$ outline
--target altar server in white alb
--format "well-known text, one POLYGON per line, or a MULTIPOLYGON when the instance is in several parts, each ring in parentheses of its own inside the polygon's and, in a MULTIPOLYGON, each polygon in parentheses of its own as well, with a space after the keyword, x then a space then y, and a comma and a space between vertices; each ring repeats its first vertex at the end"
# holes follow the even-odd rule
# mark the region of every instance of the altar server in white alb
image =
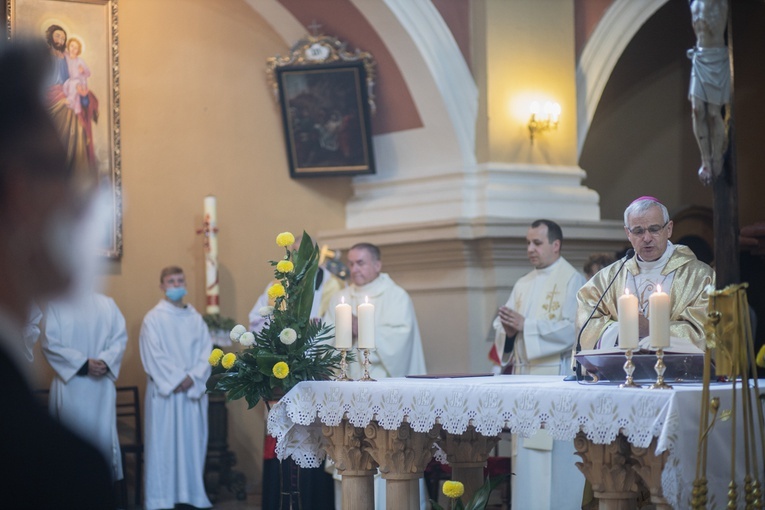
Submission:
POLYGON ((167 267, 160 274, 160 288, 166 296, 145 316, 140 334, 140 354, 147 377, 145 412, 146 484, 145 505, 148 510, 172 508, 177 504, 185 504, 200 508, 212 507, 204 488, 203 474, 208 440, 208 401, 206 393, 206 382, 210 373, 208 358, 213 346, 209 331, 200 314, 189 304, 185 304, 186 286, 183 271, 178 267, 167 267))
MULTIPOLYGON (((494 323, 496 334, 490 357, 511 369, 513 374, 560 375, 571 371, 570 355, 575 341, 575 323, 577 308, 576 293, 586 280, 560 253, 563 237, 561 227, 553 221, 541 219, 533 222, 527 233, 527 256, 535 269, 517 281, 505 306, 501 307, 494 323)), ((574 446, 570 441, 556 441, 543 428, 529 439, 513 436, 513 464, 512 507, 533 510, 561 510, 581 508, 581 497, 584 485, 584 477, 575 465, 574 446)))
MULTIPOLYGON (((352 322, 353 342, 357 344, 358 324, 356 313, 358 305, 367 301, 374 305, 375 334, 375 349, 369 352, 370 367, 369 372, 371 377, 378 380, 390 377, 402 377, 408 375, 421 375, 426 373, 424 354, 418 325, 413 304, 407 292, 393 281, 387 273, 382 273, 381 253, 377 246, 367 243, 358 243, 351 248, 347 255, 351 284, 334 295, 324 321, 333 326, 335 322, 335 306, 343 300, 351 305, 353 311, 352 322)), ((375 510, 386 509, 385 482, 377 475, 375 479, 375 510)), ((420 495, 420 508, 424 510, 426 505, 424 479, 413 481, 420 495)), ((352 363, 348 374, 356 380, 362 376, 361 363, 352 363)), ((339 478, 336 478, 335 493, 335 505, 339 510, 342 502, 339 478)))
POLYGON ((47 305, 44 322, 44 333, 41 337, 41 344, 45 356, 55 373, 50 389, 49 409, 52 415, 99 449, 106 459, 111 468, 113 480, 121 480, 123 476, 116 422, 116 393, 115 382, 118 377, 127 342, 127 336, 124 317, 112 298, 95 292, 79 296, 73 300, 52 302, 47 305))

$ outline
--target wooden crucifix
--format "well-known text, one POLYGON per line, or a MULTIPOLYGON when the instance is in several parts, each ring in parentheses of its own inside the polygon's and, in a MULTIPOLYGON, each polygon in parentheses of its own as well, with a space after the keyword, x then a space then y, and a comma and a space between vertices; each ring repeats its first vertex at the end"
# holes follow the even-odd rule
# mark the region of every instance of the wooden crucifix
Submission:
POLYGON ((692 64, 689 93, 693 114, 693 130, 700 149, 702 163, 698 173, 700 180, 706 185, 711 185, 713 191, 716 285, 718 289, 740 281, 738 203, 733 98, 733 68, 732 5, 728 0, 692 0, 690 4, 693 29, 697 38, 696 46, 687 52, 692 64), (727 27, 727 47, 725 35, 727 27))

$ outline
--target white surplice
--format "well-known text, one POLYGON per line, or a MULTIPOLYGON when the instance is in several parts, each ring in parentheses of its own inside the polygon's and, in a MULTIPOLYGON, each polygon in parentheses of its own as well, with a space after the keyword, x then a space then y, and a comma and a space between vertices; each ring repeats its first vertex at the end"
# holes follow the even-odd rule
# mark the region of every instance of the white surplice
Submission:
POLYGON ((145 316, 140 335, 140 352, 143 365, 148 377, 145 406, 145 434, 146 484, 145 505, 147 509, 172 508, 179 502, 202 508, 212 506, 205 492, 203 477, 208 437, 208 401, 206 393, 206 383, 211 369, 208 360, 212 347, 209 331, 200 314, 190 305, 178 307, 163 299, 145 316), (173 392, 188 375, 194 384, 185 392, 173 392))
MULTIPOLYGON (((352 285, 337 292, 333 297, 324 319, 330 326, 335 324, 335 307, 342 299, 350 304, 355 316, 358 305, 364 303, 366 298, 375 306, 375 349, 369 352, 370 368, 370 377, 377 379, 392 377, 402 377, 408 375, 421 375, 426 373, 425 361, 421 338, 413 304, 407 292, 396 284, 386 273, 381 273, 375 280, 363 286, 352 285)), ((349 375, 356 379, 361 377, 360 363, 355 363, 350 366, 349 375)))
MULTIPOLYGON (((387 273, 381 273, 376 279, 364 286, 352 285, 337 292, 333 297, 324 319, 330 326, 335 324, 335 306, 343 300, 351 305, 354 315, 356 315, 358 305, 367 301, 375 306, 375 350, 370 350, 369 355, 370 364, 369 373, 372 378, 377 380, 392 377, 402 377, 408 375, 422 375, 426 373, 425 361, 421 338, 413 304, 407 292, 393 281, 387 273)), ((380 510, 386 508, 385 483, 378 473, 375 478, 375 509, 380 510)), ((360 360, 350 365, 348 372, 352 378, 359 379, 363 373, 360 360)), ((412 481, 419 488, 421 509, 425 509, 425 496, 424 479, 412 481)), ((340 508, 341 496, 338 479, 336 476, 335 507, 340 508)))
POLYGON ((53 302, 48 305, 45 314, 44 334, 40 336, 43 352, 55 373, 50 390, 49 406, 51 414, 95 446, 102 452, 110 466, 115 480, 123 478, 122 467, 116 421, 116 393, 115 382, 118 377, 127 341, 127 336, 124 317, 112 298, 99 294, 93 293, 71 301, 53 302), (90 358, 104 361, 109 369, 105 376, 76 375, 90 358))
MULTIPOLYGON (((495 335, 495 348, 502 363, 512 362, 514 374, 556 375, 570 372, 571 351, 576 338, 575 325, 577 307, 576 294, 586 279, 561 256, 556 262, 543 269, 535 269, 517 281, 505 306, 509 307, 524 316, 524 328, 516 336, 512 355, 508 357, 504 352, 506 335, 498 317, 494 320, 495 335)), ((580 508, 584 477, 575 465, 577 459, 573 443, 565 441, 556 441, 542 428, 535 436, 526 439, 513 435, 512 469, 515 474, 512 478, 512 507, 533 510, 562 510, 580 508)))

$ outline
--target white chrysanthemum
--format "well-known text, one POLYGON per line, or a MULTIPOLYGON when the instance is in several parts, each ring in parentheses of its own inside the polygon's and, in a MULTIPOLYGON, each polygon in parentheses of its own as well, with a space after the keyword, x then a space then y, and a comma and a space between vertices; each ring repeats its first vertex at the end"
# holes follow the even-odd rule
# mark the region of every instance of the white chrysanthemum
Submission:
POLYGON ((267 317, 271 315, 272 315, 274 308, 273 306, 264 306, 260 308, 259 307, 258 313, 263 317, 267 317))
POLYGON ((281 342, 286 345, 290 345, 295 342, 297 338, 297 334, 294 329, 290 328, 284 328, 279 335, 281 342))
POLYGON ((240 338, 243 334, 247 332, 247 331, 246 327, 240 324, 238 324, 231 330, 230 335, 230 339, 235 342, 238 342, 240 338))
POLYGON ((255 337, 253 333, 249 332, 244 332, 239 338, 239 343, 244 346, 248 347, 254 344, 255 340, 255 337))

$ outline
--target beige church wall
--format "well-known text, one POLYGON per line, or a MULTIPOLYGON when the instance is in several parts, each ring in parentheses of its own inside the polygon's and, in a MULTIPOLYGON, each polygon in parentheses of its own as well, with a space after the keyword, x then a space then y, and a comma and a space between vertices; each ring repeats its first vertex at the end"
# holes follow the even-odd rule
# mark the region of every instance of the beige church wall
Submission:
MULTIPOLYGON (((285 45, 251 8, 240 0, 130 0, 120 2, 120 50, 124 218, 124 257, 107 265, 106 292, 114 298, 125 316, 129 338, 118 385, 138 385, 143 400, 145 381, 139 350, 139 331, 144 314, 161 298, 158 278, 161 267, 175 263, 185 268, 190 303, 204 313, 204 276, 203 239, 195 233, 202 223, 203 197, 213 193, 218 199, 219 251, 222 313, 246 324, 248 312, 273 275, 267 261, 283 255, 275 244, 275 235, 283 230, 316 232, 322 228, 338 228, 344 225, 344 205, 350 194, 349 178, 290 180, 285 153, 280 113, 264 77, 265 58, 286 51, 285 45)), ((229 442, 250 485, 260 483, 264 415, 261 407, 247 412, 242 401, 229 405, 229 442)), ((45 376, 46 368, 38 355, 37 364, 45 376)))
POLYGON ((556 165, 576 165, 576 95, 575 90, 573 2, 541 2, 533 0, 482 0, 471 4, 475 45, 474 70, 481 95, 478 126, 477 156, 479 163, 488 161, 556 165), (527 126, 530 116, 530 104, 537 100, 543 105, 547 100, 561 104, 562 113, 557 131, 541 134, 531 145, 527 126), (485 47, 485 62, 479 54, 485 47))

